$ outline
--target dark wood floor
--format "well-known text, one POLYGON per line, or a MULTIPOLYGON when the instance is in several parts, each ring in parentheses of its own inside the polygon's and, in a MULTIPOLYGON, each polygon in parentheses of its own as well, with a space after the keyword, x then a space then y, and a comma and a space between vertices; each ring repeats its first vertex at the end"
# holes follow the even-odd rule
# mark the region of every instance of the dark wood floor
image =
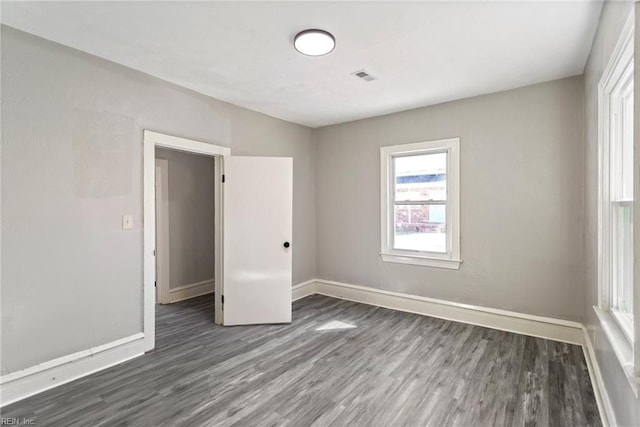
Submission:
POLYGON ((157 308, 157 349, 147 355, 11 405, 2 411, 2 417, 33 417, 37 426, 233 426, 344 426, 494 426, 531 425, 572 426, 601 425, 581 347, 313 295, 295 303, 292 325, 220 327, 213 324, 211 297, 205 297, 157 308))

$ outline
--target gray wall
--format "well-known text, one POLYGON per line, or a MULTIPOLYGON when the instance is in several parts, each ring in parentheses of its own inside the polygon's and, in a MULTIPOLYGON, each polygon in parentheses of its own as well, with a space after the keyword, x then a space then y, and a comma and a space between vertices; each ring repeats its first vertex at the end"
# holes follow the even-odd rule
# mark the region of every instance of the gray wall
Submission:
POLYGON ((3 26, 2 31, 2 306, 2 373, 13 372, 48 360, 110 342, 141 331, 143 314, 142 215, 142 130, 147 129, 228 146, 235 155, 293 156, 294 162, 294 235, 293 284, 315 277, 315 212, 313 148, 310 129, 279 120, 206 97, 129 69, 3 26), (121 215, 125 213, 134 214, 134 231, 121 230, 121 215))
POLYGON ((375 118, 322 128, 316 134, 317 271, 320 278, 411 294, 541 315, 580 320, 583 313, 583 120, 583 79, 579 76, 528 87, 375 118), (458 271, 381 262, 380 256, 380 193, 379 146, 461 137, 461 252, 463 263, 458 271))
POLYGON ((156 149, 156 158, 168 160, 169 230, 170 268, 170 289, 214 279, 214 160, 209 157, 163 149, 156 149))
MULTIPOLYGON (((592 339, 607 391, 619 425, 640 425, 640 403, 634 396, 623 371, 592 308, 598 304, 597 275, 597 205, 598 183, 598 149, 597 86, 614 48, 626 19, 633 8, 634 2, 605 2, 591 53, 584 73, 585 109, 585 247, 586 283, 584 313, 585 323, 592 339)), ((640 33, 637 29, 636 37, 640 37, 640 33)))

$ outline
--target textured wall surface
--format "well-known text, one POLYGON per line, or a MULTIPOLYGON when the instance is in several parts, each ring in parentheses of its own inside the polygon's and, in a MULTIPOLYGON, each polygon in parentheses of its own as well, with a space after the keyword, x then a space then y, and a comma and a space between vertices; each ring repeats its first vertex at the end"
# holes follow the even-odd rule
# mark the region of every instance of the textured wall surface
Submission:
POLYGON ((542 84, 405 112, 319 129, 317 133, 317 270, 320 278, 418 295, 527 313, 579 320, 583 313, 583 117, 583 80, 578 76, 542 84), (383 262, 380 258, 380 146, 434 140, 460 136, 461 168, 461 255, 463 262, 459 271, 383 262))
POLYGON ((118 65, 2 26, 2 373, 12 372, 49 360, 119 339, 141 331, 143 314, 142 211, 142 132, 146 129, 231 147, 234 155, 291 156, 294 160, 294 231, 293 284, 315 277, 315 212, 313 148, 310 129, 276 119, 203 96, 118 65), (121 229, 121 214, 134 215, 134 230, 126 231, 121 229))

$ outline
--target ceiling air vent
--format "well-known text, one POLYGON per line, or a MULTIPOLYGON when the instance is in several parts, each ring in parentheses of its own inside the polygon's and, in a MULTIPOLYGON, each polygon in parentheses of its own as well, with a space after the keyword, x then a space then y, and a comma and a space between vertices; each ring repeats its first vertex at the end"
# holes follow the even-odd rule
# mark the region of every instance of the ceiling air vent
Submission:
POLYGON ((359 70, 352 73, 351 74, 358 78, 363 80, 366 81, 372 81, 376 78, 364 70, 359 70))

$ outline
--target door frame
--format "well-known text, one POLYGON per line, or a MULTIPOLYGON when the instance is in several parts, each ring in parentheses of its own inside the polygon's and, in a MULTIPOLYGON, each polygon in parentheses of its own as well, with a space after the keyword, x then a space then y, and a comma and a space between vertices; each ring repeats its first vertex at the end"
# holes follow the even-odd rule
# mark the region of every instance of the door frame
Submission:
POLYGON ((222 182, 224 171, 224 159, 231 155, 231 148, 155 132, 148 130, 144 130, 143 139, 143 229, 144 233, 143 252, 144 269, 143 276, 143 310, 144 314, 143 327, 145 351, 152 351, 155 346, 155 314, 156 294, 155 290, 156 262, 155 250, 156 246, 155 167, 155 148, 160 147, 195 154, 208 156, 214 158, 214 255, 215 323, 222 324, 222 286, 224 282, 223 259, 223 251, 224 198, 222 182))

